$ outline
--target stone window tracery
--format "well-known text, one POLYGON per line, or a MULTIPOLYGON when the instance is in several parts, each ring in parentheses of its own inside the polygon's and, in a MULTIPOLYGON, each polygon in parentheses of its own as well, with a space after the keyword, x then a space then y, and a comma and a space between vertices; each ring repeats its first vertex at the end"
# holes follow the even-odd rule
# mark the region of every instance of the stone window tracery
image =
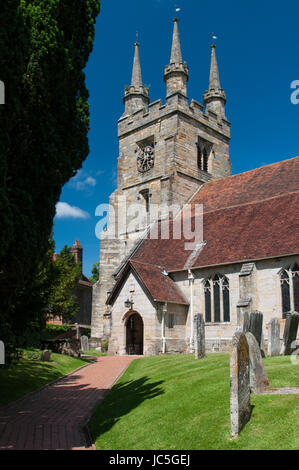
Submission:
POLYGON ((204 283, 205 309, 205 319, 206 323, 213 323, 230 322, 230 306, 229 287, 229 283, 228 279, 224 276, 217 274, 213 277, 205 280, 204 283))

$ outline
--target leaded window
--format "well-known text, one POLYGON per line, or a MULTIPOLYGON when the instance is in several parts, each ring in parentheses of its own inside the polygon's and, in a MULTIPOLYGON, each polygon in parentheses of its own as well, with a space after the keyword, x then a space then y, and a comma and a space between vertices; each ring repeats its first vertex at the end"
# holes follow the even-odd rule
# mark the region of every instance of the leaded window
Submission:
POLYGON ((205 321, 209 323, 210 322, 212 321, 211 312, 211 287, 210 280, 207 280, 205 283, 204 287, 205 299, 205 321))
POLYGON ((213 323, 230 322, 230 307, 229 286, 229 282, 227 278, 223 276, 216 274, 215 276, 209 279, 205 280, 204 285, 205 307, 205 319, 206 323, 213 323))
POLYGON ((167 314, 167 318, 166 316, 167 320, 166 323, 168 328, 170 329, 174 328, 174 315, 172 314, 167 314))

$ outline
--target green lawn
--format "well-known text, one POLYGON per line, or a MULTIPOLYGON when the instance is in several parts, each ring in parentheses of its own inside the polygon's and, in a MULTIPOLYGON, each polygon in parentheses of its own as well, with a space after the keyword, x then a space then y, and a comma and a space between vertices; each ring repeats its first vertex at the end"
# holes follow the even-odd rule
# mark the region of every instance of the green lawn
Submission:
POLYGON ((10 365, 0 366, 0 405, 6 404, 20 397, 25 394, 37 389, 54 380, 87 363, 86 360, 79 359, 64 355, 52 353, 50 362, 44 362, 39 360, 41 353, 39 350, 27 350, 21 360, 10 365))
POLYGON ((96 357, 100 357, 107 356, 107 353, 105 352, 101 352, 98 350, 94 348, 95 349, 90 349, 82 352, 84 353, 82 354, 96 357))
MULTIPOLYGON (((94 414, 89 424, 92 435, 95 440, 97 449, 132 450, 154 450, 269 449, 299 449, 298 423, 299 419, 299 395, 282 395, 252 396, 251 402, 254 407, 251 419, 237 439, 231 440, 230 434, 229 375, 229 354, 211 354, 202 360, 196 360, 190 355, 174 355, 143 358, 135 360, 115 385, 94 414)), ((291 386, 299 387, 299 365, 292 364, 289 357, 265 358, 265 363, 271 387, 291 386)))

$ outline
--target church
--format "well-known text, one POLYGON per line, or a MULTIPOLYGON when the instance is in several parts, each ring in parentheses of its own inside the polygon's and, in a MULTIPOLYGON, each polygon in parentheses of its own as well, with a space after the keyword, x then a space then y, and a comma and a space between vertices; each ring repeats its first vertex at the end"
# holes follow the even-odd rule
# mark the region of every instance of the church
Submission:
POLYGON ((195 314, 202 313, 206 327, 206 349, 212 351, 228 351, 232 336, 242 321, 245 312, 263 312, 263 343, 267 348, 267 325, 272 318, 279 318, 282 332, 286 313, 299 311, 299 277, 298 206, 299 156, 239 174, 233 175, 229 156, 230 124, 226 116, 226 95, 220 84, 215 43, 211 47, 211 60, 209 86, 203 97, 203 104, 187 98, 188 66, 182 59, 177 17, 174 22, 170 62, 164 69, 164 79, 166 86, 166 100, 150 101, 148 88, 143 85, 139 55, 139 45, 136 41, 131 83, 124 91, 124 112, 118 122, 119 149, 117 187, 110 197, 109 224, 100 243, 100 277, 93 290, 91 346, 99 346, 108 341, 108 353, 112 355, 155 355, 163 353, 189 353, 193 351, 193 320, 195 314), (182 226, 186 222, 195 238, 196 243, 189 243, 182 226), (134 212, 129 207, 142 207, 142 217, 134 224, 134 212), (202 225, 196 224, 198 217, 202 225))

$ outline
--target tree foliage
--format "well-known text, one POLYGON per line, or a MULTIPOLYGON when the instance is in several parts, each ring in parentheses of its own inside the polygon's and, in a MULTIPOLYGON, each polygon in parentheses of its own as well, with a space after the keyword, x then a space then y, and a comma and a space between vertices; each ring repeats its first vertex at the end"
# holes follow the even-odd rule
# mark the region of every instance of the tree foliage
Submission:
POLYGON ((65 322, 73 320, 75 315, 79 308, 79 305, 74 294, 74 290, 81 276, 81 263, 76 263, 74 256, 73 256, 71 248, 66 245, 57 256, 54 263, 55 277, 55 281, 52 283, 49 297, 48 308, 48 313, 54 316, 60 316, 65 322))
POLYGON ((92 283, 96 283, 99 279, 99 262, 95 262, 97 263, 93 263, 93 266, 91 271, 92 275, 89 279, 92 283))
MULTIPOLYGON (((0 337, 5 340, 11 335, 20 319, 16 314, 18 304, 27 305, 32 277, 37 271, 49 248, 49 239, 55 214, 55 206, 59 199, 62 187, 80 168, 89 151, 88 144, 89 116, 88 93, 85 84, 84 69, 93 46, 95 30, 95 21, 99 11, 99 0, 6 0, 0 8, 1 29, 0 34, 0 79, 5 83, 5 105, 0 105, 0 211, 1 219, 0 242, 0 292, 1 296, 0 337)), ((23 321, 30 317, 30 312, 23 307, 23 321)))

